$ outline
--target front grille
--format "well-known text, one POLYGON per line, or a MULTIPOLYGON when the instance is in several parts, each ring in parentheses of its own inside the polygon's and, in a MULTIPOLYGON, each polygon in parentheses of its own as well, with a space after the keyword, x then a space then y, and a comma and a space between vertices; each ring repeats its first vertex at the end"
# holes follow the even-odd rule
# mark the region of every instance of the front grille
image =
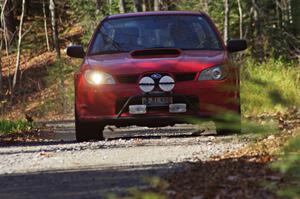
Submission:
MULTIPOLYGON (((197 96, 173 96, 173 103, 187 103, 187 109, 198 109, 199 107, 199 101, 197 96)), ((120 98, 122 99, 118 99, 116 103, 116 114, 118 114, 121 110, 129 98, 120 98)), ((139 97, 132 99, 124 111, 124 113, 128 113, 128 106, 131 105, 138 105, 142 104, 142 97, 139 97)), ((147 109, 150 111, 158 110, 163 111, 168 111, 168 107, 148 107, 147 109)))
MULTIPOLYGON (((130 84, 136 84, 138 82, 139 76, 140 75, 118 75, 120 76, 116 76, 116 78, 119 83, 130 84)), ((179 82, 190 81, 194 80, 197 74, 198 73, 178 73, 174 75, 176 79, 176 82, 179 82)), ((170 74, 162 73, 158 73, 162 75, 163 76, 168 75, 170 74)), ((149 74, 150 75, 153 73, 149 74)))
POLYGON ((178 73, 180 74, 175 74, 175 77, 177 82, 190 81, 194 80, 197 74, 198 73, 178 73))
POLYGON ((117 76, 116 78, 119 83, 123 83, 132 84, 138 83, 137 82, 139 78, 139 75, 124 75, 120 76, 117 76))

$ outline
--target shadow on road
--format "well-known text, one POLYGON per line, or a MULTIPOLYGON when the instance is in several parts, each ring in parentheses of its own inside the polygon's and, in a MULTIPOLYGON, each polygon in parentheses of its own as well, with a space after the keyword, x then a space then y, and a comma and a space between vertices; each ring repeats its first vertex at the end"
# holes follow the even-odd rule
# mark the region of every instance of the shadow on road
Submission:
POLYGON ((195 196, 203 196, 203 198, 222 198, 226 199, 235 198, 266 198, 275 199, 279 198, 271 190, 266 188, 266 182, 278 184, 282 182, 281 176, 277 173, 269 169, 266 157, 253 156, 230 159, 215 160, 193 163, 184 163, 157 165, 149 167, 122 167, 106 169, 97 168, 77 170, 57 171, 50 171, 41 173, 37 173, 10 175, 0 175, 0 198, 20 199, 24 198, 43 199, 53 198, 58 199, 83 199, 87 198, 92 199, 97 199, 106 198, 107 194, 112 193, 121 196, 126 196, 129 188, 147 189, 154 190, 149 184, 145 183, 145 179, 153 177, 159 177, 163 179, 167 179, 169 184, 168 190, 172 190, 172 194, 169 198, 192 198, 195 196))
POLYGON ((20 199, 24 198, 45 199, 49 198, 62 199, 82 199, 86 198, 93 199, 106 198, 106 193, 116 193, 119 195, 123 195, 126 193, 126 189, 134 187, 142 188, 148 185, 142 180, 148 176, 167 176, 184 168, 184 163, 173 165, 168 164, 164 165, 159 165, 151 167, 140 167, 130 168, 130 167, 107 169, 96 168, 87 170, 50 171, 48 172, 27 174, 7 175, 0 175, 0 198, 20 199))

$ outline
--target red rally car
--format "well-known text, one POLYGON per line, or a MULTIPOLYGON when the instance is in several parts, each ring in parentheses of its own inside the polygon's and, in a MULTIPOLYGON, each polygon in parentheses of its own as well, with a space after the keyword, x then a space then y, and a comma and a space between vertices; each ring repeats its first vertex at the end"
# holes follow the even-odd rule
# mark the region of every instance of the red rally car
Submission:
POLYGON ((230 53, 241 51, 247 48, 246 40, 229 40, 226 46, 211 19, 205 13, 176 11, 177 12, 153 12, 120 14, 106 17, 98 26, 91 40, 86 53, 82 46, 69 46, 66 53, 72 57, 84 59, 79 72, 75 73, 75 103, 76 135, 77 141, 99 140, 103 139, 103 130, 106 125, 124 126, 135 125, 154 127, 170 125, 181 122, 192 121, 186 118, 208 119, 215 122, 217 133, 222 134, 232 131, 240 132, 240 117, 239 68, 232 64, 230 57, 230 53), (228 117, 224 126, 225 117, 228 113, 237 115, 239 117, 228 117), (230 130, 231 123, 236 127, 230 130))

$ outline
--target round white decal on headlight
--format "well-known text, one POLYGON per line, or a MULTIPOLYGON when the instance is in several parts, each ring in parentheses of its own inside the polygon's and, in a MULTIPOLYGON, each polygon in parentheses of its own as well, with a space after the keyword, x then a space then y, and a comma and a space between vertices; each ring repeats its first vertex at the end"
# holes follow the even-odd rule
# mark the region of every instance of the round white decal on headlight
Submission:
POLYGON ((152 78, 148 77, 144 77, 140 80, 139 85, 140 89, 144 92, 147 93, 153 91, 155 86, 155 82, 152 78))
POLYGON ((159 85, 160 89, 166 92, 168 92, 172 91, 175 86, 175 80, 170 76, 165 76, 161 78, 159 82, 159 85))

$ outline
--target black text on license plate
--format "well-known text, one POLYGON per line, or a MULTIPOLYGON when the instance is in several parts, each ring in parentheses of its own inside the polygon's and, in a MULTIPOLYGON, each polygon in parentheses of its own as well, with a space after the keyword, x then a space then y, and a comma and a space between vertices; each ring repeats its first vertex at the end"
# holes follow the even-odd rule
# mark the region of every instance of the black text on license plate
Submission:
POLYGON ((173 98, 171 97, 144 97, 146 98, 142 98, 142 102, 144 105, 153 106, 168 106, 168 105, 173 103, 173 98))

